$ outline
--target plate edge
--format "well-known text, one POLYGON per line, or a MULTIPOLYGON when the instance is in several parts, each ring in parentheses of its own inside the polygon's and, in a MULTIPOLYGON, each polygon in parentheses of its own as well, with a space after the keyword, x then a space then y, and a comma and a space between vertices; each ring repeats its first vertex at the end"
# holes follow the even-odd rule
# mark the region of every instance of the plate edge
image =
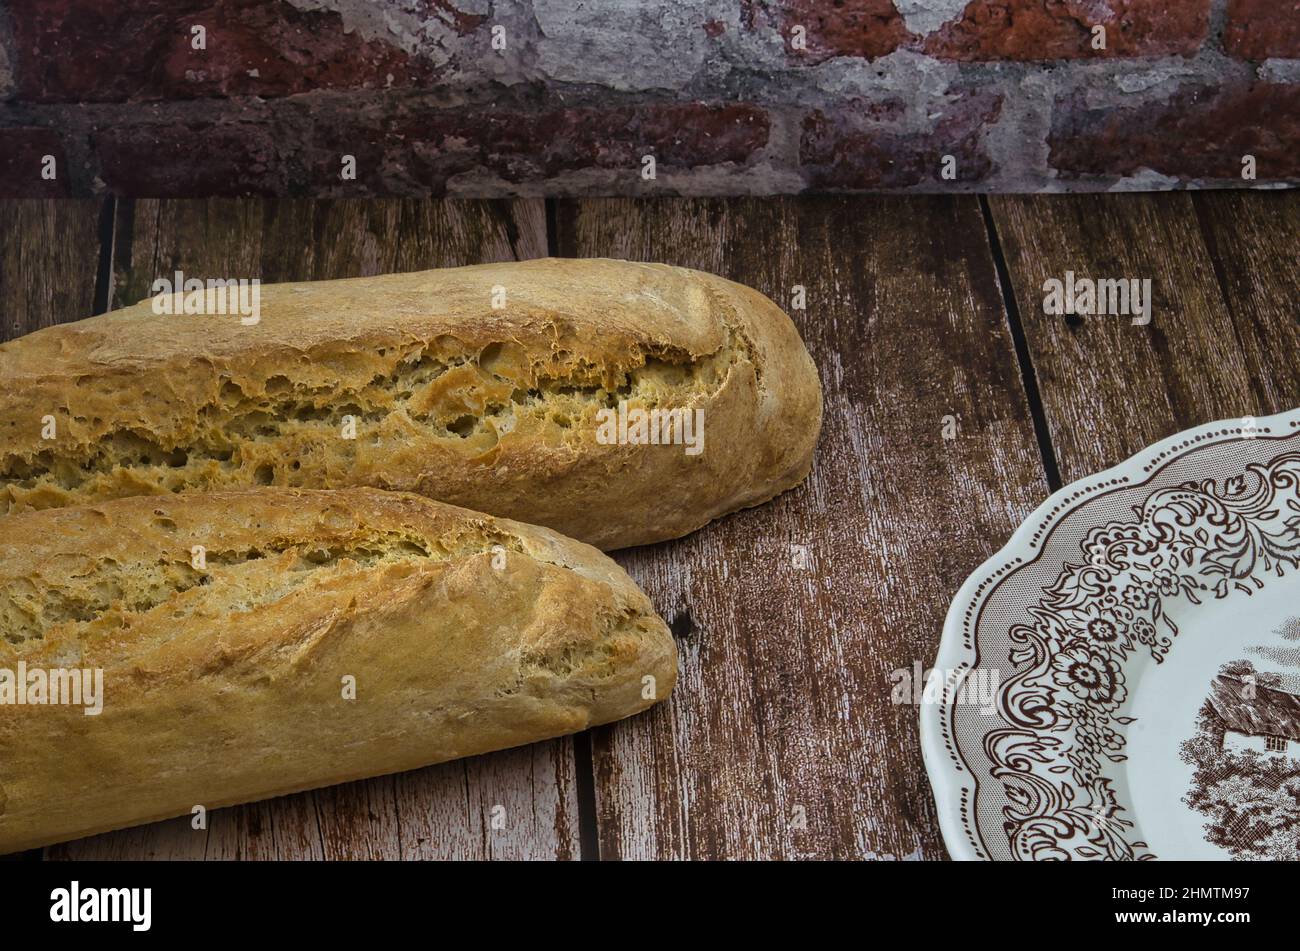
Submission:
MULTIPOLYGON (((947 611, 937 654, 931 668, 951 669, 972 658, 960 641, 961 618, 967 605, 978 603, 976 591, 1019 552, 1036 552, 1027 542, 1040 525, 1048 525, 1074 510, 1060 504, 1085 486, 1107 482, 1142 470, 1147 461, 1168 454, 1177 444, 1191 439, 1197 444, 1184 449, 1200 448, 1239 437, 1244 430, 1243 422, 1254 417, 1244 416, 1210 422, 1181 431, 1152 444, 1114 466, 1072 482, 1053 492, 1022 521, 1005 543, 969 575, 958 590, 947 611), (1195 439, 1225 426, 1231 430, 1217 438, 1195 439)), ((962 781, 962 772, 952 762, 942 744, 942 717, 946 707, 945 703, 920 703, 919 728, 922 756, 944 843, 952 859, 960 861, 983 860, 963 832, 959 818, 961 796, 971 790, 962 781)), ((1275 427, 1281 437, 1283 428, 1295 432, 1300 421, 1300 407, 1295 408, 1255 420, 1255 433, 1271 435, 1275 427)))

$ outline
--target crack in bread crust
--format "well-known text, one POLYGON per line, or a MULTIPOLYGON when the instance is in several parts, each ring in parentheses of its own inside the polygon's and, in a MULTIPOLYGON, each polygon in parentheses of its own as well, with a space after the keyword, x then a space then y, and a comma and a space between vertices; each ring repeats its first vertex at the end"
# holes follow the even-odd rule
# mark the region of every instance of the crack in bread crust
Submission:
MULTIPOLYGON (((403 356, 385 373, 379 373, 359 389, 312 386, 280 373, 267 380, 262 393, 249 394, 227 374, 218 377, 215 398, 201 407, 192 426, 178 418, 152 429, 118 426, 87 442, 0 455, 0 489, 7 513, 143 493, 160 494, 251 485, 317 486, 318 479, 297 460, 250 465, 242 449, 252 441, 275 455, 300 445, 334 440, 346 417, 356 421, 356 439, 375 438, 390 416, 422 428, 449 449, 467 457, 482 456, 526 417, 543 425, 554 446, 571 443, 576 421, 594 430, 593 411, 616 407, 620 400, 649 409, 711 398, 744 352, 733 348, 729 343, 717 353, 698 358, 664 349, 627 369, 579 364, 544 373, 534 365, 527 374, 504 375, 496 371, 508 342, 494 342, 474 356, 458 353, 435 356, 425 347, 403 356), (115 484, 131 490, 114 492, 115 484)), ((61 416, 83 425, 66 404, 56 408, 61 416)))
POLYGON ((505 551, 523 552, 518 540, 504 534, 462 542, 427 539, 413 532, 377 532, 347 539, 322 541, 305 538, 273 538, 253 546, 204 552, 204 568, 196 568, 190 561, 165 552, 156 559, 123 561, 89 555, 75 573, 62 572, 39 578, 0 578, 0 637, 14 644, 43 637, 46 631, 63 628, 79 638, 91 631, 98 636, 139 623, 152 612, 171 623, 196 615, 236 615, 248 613, 335 576, 393 566, 409 568, 489 553, 494 545, 505 551), (194 596, 177 603, 190 591, 194 596))

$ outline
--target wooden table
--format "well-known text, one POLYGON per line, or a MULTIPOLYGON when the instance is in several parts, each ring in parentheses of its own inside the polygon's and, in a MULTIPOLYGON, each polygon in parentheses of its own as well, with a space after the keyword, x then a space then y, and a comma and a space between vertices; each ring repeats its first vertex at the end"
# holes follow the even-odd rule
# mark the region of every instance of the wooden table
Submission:
POLYGON ((933 659, 947 605, 961 582, 1053 488, 1120 461, 1155 440, 1207 420, 1268 414, 1300 404, 1300 200, 1294 193, 1221 193, 1087 196, 655 200, 42 202, 0 203, 0 318, 6 337, 142 299, 156 275, 257 275, 265 281, 320 279, 550 254, 659 260, 707 269, 757 287, 789 308, 796 284, 806 288, 806 309, 791 311, 820 369, 826 397, 825 423, 812 476, 802 487, 765 506, 724 518, 689 538, 617 555, 668 619, 682 651, 682 676, 671 701, 629 721, 562 740, 213 813, 207 831, 191 831, 187 818, 52 847, 46 858, 943 858, 945 854, 918 744, 916 707, 890 702, 895 673, 933 659), (1066 273, 1154 280, 1154 320, 1143 328, 1121 318, 1045 317, 1042 282, 1066 273), (505 828, 493 829, 490 811, 505 806, 505 828))

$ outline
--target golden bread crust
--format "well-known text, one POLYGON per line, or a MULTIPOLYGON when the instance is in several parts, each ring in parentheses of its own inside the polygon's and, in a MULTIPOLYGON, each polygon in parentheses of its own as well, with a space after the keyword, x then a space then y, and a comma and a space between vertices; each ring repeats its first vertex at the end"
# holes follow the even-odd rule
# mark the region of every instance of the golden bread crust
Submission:
POLYGON ((546 259, 344 280, 262 286, 259 323, 244 327, 237 316, 156 315, 149 301, 84 321, 49 328, 0 346, 0 512, 19 512, 129 496, 267 485, 308 488, 363 486, 409 491, 501 516, 542 524, 606 550, 678 537, 729 511, 759 503, 795 485, 808 473, 823 406, 817 372, 791 321, 772 301, 749 288, 688 268, 617 261, 546 259), (692 456, 680 445, 605 445, 597 441, 599 413, 625 401, 630 408, 704 410, 704 451, 692 456), (356 438, 343 438, 350 417, 356 438), (55 439, 43 438, 53 417, 55 439))
POLYGON ((676 676, 676 653, 668 628, 624 571, 599 551, 549 530, 486 516, 416 496, 362 488, 326 491, 265 488, 125 500, 12 515, 0 521, 0 668, 102 668, 104 681, 103 713, 89 717, 79 705, 0 706, 0 854, 160 818, 420 766, 569 733, 632 714, 669 695, 676 676), (355 678, 355 700, 344 696, 344 677, 355 678))

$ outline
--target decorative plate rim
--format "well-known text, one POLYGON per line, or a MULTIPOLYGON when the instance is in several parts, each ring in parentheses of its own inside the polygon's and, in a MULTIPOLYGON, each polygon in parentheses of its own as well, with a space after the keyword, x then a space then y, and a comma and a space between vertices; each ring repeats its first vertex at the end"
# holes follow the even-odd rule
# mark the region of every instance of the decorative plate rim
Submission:
MULTIPOLYGON (((1019 525, 1007 542, 970 574, 958 590, 948 610, 933 668, 949 671, 969 664, 976 652, 962 644, 962 621, 993 589, 988 583, 1036 559, 1042 552, 1041 541, 1050 537, 1052 527, 1104 488, 1140 486, 1155 476, 1165 465, 1186 452, 1237 439, 1247 432, 1244 423, 1253 417, 1243 416, 1198 425, 1162 439, 1106 470, 1079 479, 1054 492, 1019 525)), ((974 805, 969 799, 972 789, 967 768, 958 765, 945 743, 941 720, 949 705, 942 703, 921 703, 919 716, 921 749, 945 846, 953 860, 983 860, 962 828, 961 813, 964 805, 974 805)), ((1254 420, 1253 435, 1279 438, 1300 429, 1300 407, 1254 420)))

